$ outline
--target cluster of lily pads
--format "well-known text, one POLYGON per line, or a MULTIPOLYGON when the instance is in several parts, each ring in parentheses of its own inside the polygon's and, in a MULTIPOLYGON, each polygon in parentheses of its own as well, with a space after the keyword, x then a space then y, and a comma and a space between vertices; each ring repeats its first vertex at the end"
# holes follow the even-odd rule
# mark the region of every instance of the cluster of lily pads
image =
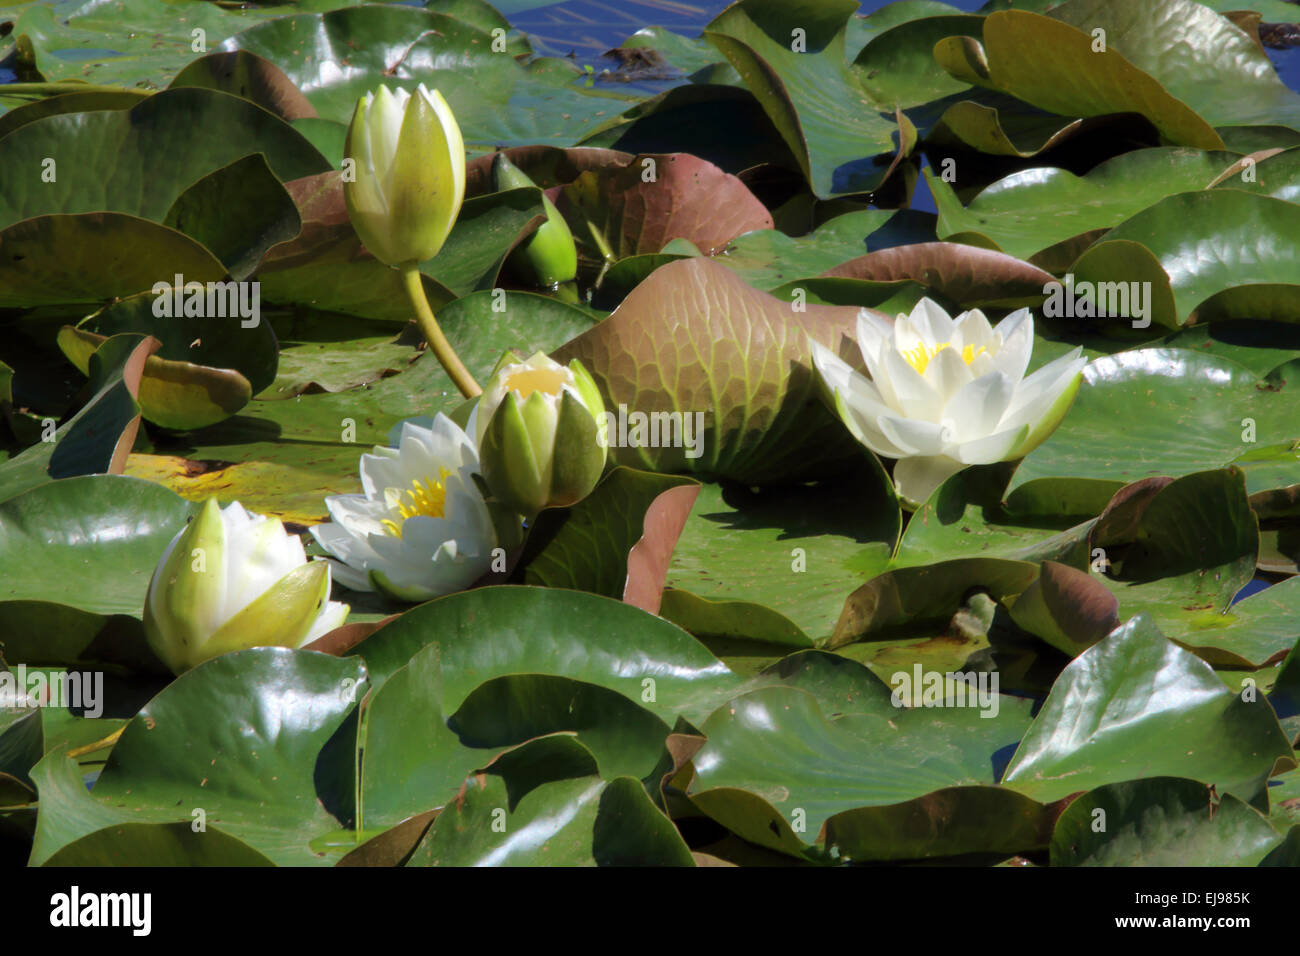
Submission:
POLYGON ((647 27, 622 46, 654 49, 673 75, 655 95, 545 55, 484 0, 394 4, 309 0, 277 5, 56 0, 0 8, 0 171, 0 695, 0 856, 13 865, 831 865, 875 863, 1296 865, 1300 854, 1300 406, 1300 96, 1280 83, 1259 40, 1259 23, 1295 20, 1294 4, 1229 0, 996 0, 974 15, 931 0, 903 0, 861 17, 854 1, 738 0, 694 38, 647 27), (1119 312, 1077 290, 1134 289, 1119 312), (209 561, 224 570, 220 592, 193 584, 209 561), (923 177, 938 213, 910 208, 923 177))

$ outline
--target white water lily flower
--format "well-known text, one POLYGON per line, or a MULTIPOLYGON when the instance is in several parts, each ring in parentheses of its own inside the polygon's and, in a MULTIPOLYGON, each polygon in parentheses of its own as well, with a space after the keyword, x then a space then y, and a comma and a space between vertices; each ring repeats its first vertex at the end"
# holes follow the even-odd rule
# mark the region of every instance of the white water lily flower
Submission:
POLYGON ((249 512, 235 501, 222 510, 211 497, 193 520, 172 539, 158 564, 147 591, 143 619, 147 640, 160 659, 178 674, 222 653, 258 646, 302 647, 343 624, 350 606, 330 600, 330 569, 324 562, 307 560, 300 538, 286 532, 280 520, 249 512))
POLYGON ((811 342, 814 365, 834 398, 836 411, 857 440, 877 454, 897 460, 893 476, 899 495, 912 505, 921 505, 942 482, 966 466, 1018 459, 1040 445, 1060 423, 1078 390, 1086 361, 1078 347, 1025 377, 1033 345, 1033 320, 1028 309, 1014 311, 993 328, 979 309, 951 317, 934 302, 924 297, 908 315, 900 314, 892 325, 866 309, 858 313, 858 345, 871 378, 864 377, 824 346, 811 342))
POLYGON ((471 476, 480 469, 476 446, 461 428, 440 412, 428 428, 409 422, 403 424, 397 448, 379 447, 361 457, 360 465, 363 493, 326 497, 325 504, 333 521, 311 528, 312 535, 337 561, 331 561, 337 581, 357 591, 378 590, 403 601, 421 601, 465 589, 489 570, 497 538, 490 511, 471 476))

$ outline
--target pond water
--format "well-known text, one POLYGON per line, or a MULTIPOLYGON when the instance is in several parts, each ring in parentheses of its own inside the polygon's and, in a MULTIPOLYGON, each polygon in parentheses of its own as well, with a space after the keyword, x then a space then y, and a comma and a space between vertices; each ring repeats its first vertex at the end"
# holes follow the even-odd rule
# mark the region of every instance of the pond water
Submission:
MULTIPOLYGON (((497 5, 516 28, 530 35, 535 49, 547 55, 573 57, 580 65, 591 65, 595 71, 610 64, 601 57, 604 52, 619 45, 641 28, 654 25, 691 37, 697 37, 709 22, 729 4, 723 0, 706 0, 702 2, 681 2, 677 0, 575 0, 538 7, 529 0, 507 0, 497 5)), ((1284 83, 1300 92, 1300 46, 1284 50, 1270 50, 1269 55, 1284 83)), ((923 178, 918 181, 913 197, 912 208, 927 212, 936 212, 934 202, 923 178)), ((985 5, 986 0, 946 0, 950 5, 974 13, 985 5)), ((867 0, 859 5, 859 13, 868 14, 888 5, 891 0, 867 0)), ((672 82, 627 84, 646 92, 658 92, 673 86, 672 82)), ((1248 0, 1243 0, 1243 8, 1249 8, 1248 0)), ((1300 10, 1298 6, 1296 19, 1300 22, 1300 10)))

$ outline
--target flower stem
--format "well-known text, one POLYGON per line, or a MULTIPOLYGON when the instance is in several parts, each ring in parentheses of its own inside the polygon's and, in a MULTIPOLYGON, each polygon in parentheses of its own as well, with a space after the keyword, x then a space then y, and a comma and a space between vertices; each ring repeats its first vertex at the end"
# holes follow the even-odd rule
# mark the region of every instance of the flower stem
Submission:
POLYGON ((419 325, 429 345, 444 369, 465 398, 478 397, 483 391, 466 368, 446 338, 440 327, 425 295, 417 262, 411 261, 398 266, 408 295, 415 309, 419 325))

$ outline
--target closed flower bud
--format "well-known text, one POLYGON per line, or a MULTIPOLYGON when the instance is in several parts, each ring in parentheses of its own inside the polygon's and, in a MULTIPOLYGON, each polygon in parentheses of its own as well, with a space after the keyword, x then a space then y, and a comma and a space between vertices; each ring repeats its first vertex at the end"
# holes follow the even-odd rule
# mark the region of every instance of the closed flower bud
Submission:
POLYGON ((393 93, 383 86, 359 100, 347 136, 344 155, 355 162, 355 181, 344 181, 344 196, 351 223, 366 248, 377 259, 391 266, 430 259, 440 251, 454 225, 462 203, 466 184, 465 151, 462 135, 448 104, 438 91, 430 92, 421 84, 414 93, 399 89, 393 93))
MULTIPOLYGON (((561 283, 573 280, 577 273, 577 254, 572 234, 566 222, 550 199, 543 194, 543 203, 547 219, 512 257, 513 262, 527 270, 540 286, 553 288, 561 283)), ((534 182, 511 162, 504 153, 498 153, 493 162, 493 174, 497 191, 534 186, 534 182)))
POLYGON ((330 572, 325 562, 307 561, 300 539, 287 533, 279 520, 248 512, 235 501, 222 510, 214 499, 207 500, 196 517, 174 537, 156 567, 146 597, 143 620, 147 640, 158 657, 177 674, 220 654, 257 646, 301 647, 343 624, 350 606, 329 600, 330 572))
POLYGON ((594 381, 576 358, 566 368, 539 352, 524 362, 501 366, 488 385, 474 414, 483 478, 494 498, 530 519, 545 507, 561 507, 575 504, 591 492, 602 475, 608 453, 604 405, 594 381))

